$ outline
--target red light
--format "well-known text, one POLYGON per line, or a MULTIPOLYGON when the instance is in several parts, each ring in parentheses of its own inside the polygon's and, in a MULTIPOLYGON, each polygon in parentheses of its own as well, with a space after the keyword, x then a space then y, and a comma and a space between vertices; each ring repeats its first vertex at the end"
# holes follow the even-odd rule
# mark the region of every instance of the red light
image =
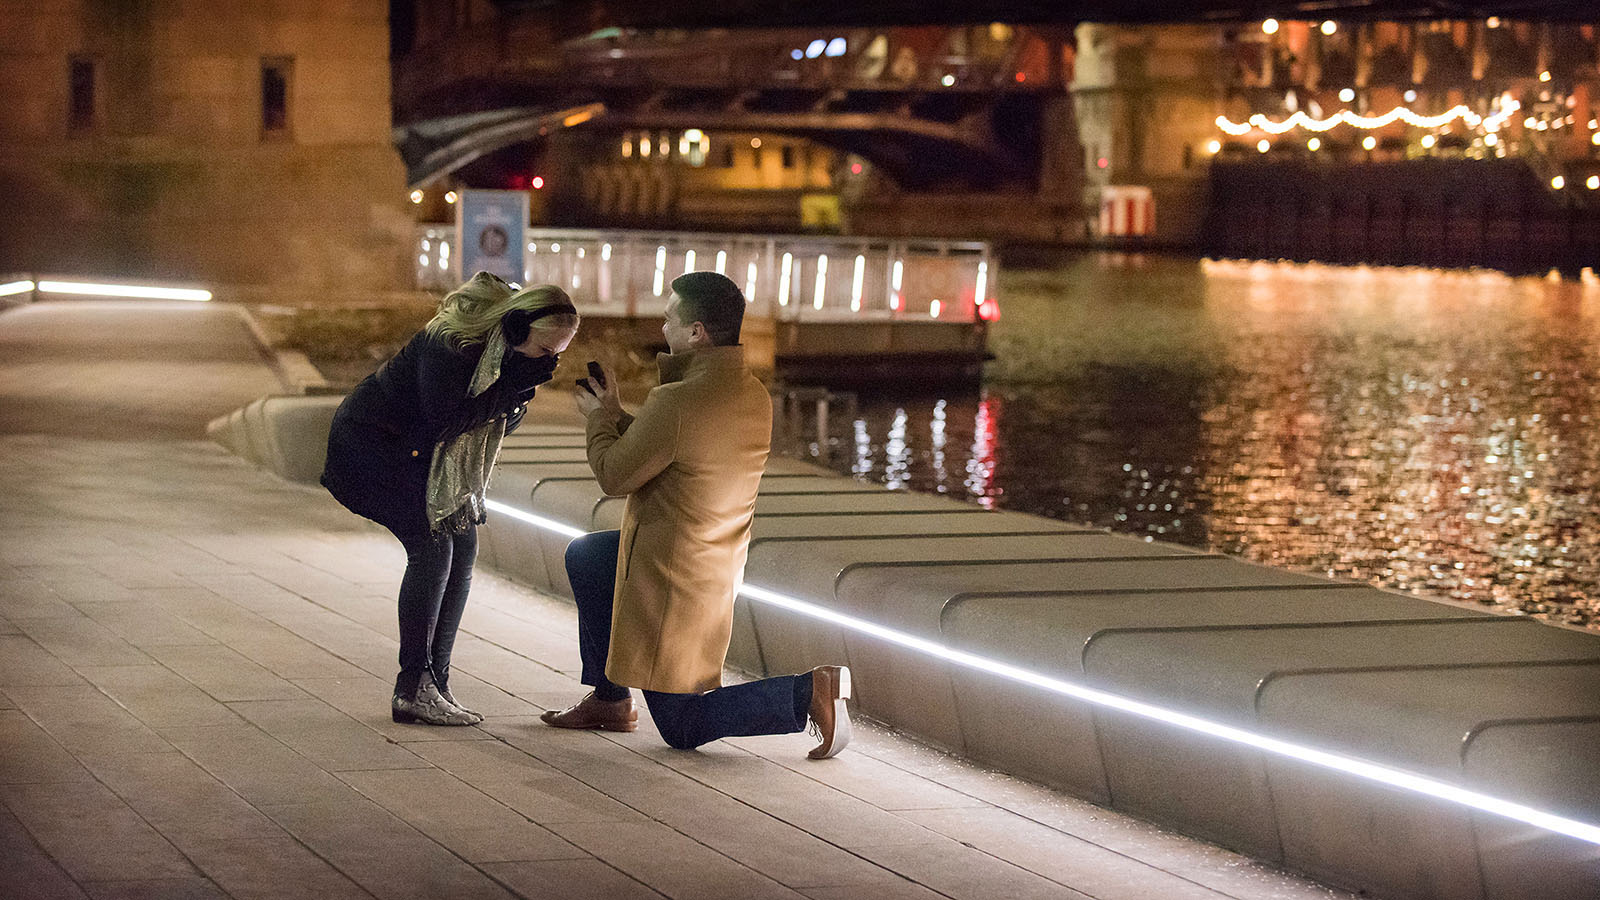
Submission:
POLYGON ((1020 71, 1015 74, 1015 78, 1016 82, 1021 83, 1026 82, 1026 73, 1020 71))
POLYGON ((543 188, 545 182, 542 176, 534 176, 531 182, 532 188, 536 190, 543 188))
POLYGON ((1000 316, 1000 312, 996 301, 990 299, 979 305, 978 312, 979 318, 986 322, 994 322, 999 320, 1000 316))
POLYGON ((851 170, 852 174, 860 175, 864 167, 859 163, 853 163, 851 166, 851 170))
POLYGON ((1105 169, 1109 167, 1109 162, 1108 158, 1100 157, 1097 161, 1097 167, 1101 169, 1105 169))

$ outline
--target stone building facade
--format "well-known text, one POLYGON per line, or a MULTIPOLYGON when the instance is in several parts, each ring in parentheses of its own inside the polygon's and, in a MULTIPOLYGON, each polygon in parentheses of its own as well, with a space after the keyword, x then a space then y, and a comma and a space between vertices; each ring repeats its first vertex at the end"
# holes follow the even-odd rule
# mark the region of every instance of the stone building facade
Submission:
POLYGON ((390 290, 406 285, 411 226, 401 162, 391 143, 388 3, 384 0, 283 0, 202 4, 177 0, 42 0, 0 5, 0 81, 10 93, 0 108, 0 272, 181 280, 301 299, 331 290, 390 290))

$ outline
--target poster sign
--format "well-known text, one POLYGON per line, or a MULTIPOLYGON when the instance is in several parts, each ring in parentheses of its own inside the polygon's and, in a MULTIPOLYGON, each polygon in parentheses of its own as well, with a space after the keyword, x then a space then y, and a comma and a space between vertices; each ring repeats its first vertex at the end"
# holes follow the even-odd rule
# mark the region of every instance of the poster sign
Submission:
POLYGON ((457 204, 458 268, 455 275, 464 281, 480 270, 490 272, 509 282, 521 283, 525 276, 525 235, 529 217, 529 197, 526 192, 493 190, 461 190, 457 204))

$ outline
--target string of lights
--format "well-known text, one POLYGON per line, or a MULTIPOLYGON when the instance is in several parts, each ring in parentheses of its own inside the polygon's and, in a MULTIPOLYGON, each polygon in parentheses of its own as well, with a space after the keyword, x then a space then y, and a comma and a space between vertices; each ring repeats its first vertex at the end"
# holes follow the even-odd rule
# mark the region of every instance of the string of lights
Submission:
POLYGON ((1277 136, 1299 127, 1316 132, 1325 132, 1341 124, 1347 124, 1366 130, 1381 128, 1400 120, 1420 128, 1441 128, 1459 119, 1469 127, 1476 128, 1480 126, 1491 132, 1499 130, 1521 106, 1515 99, 1504 98, 1499 111, 1488 117, 1481 116, 1465 105, 1458 105, 1443 113, 1431 116, 1421 115, 1404 106, 1399 106, 1379 116, 1365 116, 1350 110, 1342 110, 1327 118, 1317 119, 1300 110, 1282 120, 1275 121, 1262 114, 1251 115, 1246 122, 1236 122, 1220 114, 1215 120, 1217 127, 1229 135, 1241 136, 1257 129, 1277 136))

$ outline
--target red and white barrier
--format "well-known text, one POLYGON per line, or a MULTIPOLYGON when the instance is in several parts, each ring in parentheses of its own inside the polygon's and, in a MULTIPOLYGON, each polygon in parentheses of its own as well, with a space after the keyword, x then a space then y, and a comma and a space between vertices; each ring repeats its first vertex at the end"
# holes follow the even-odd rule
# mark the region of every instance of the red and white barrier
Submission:
POLYGON ((1105 236, 1149 236, 1155 233, 1155 205, 1150 187, 1131 185, 1108 185, 1102 189, 1100 211, 1100 233, 1105 236))

